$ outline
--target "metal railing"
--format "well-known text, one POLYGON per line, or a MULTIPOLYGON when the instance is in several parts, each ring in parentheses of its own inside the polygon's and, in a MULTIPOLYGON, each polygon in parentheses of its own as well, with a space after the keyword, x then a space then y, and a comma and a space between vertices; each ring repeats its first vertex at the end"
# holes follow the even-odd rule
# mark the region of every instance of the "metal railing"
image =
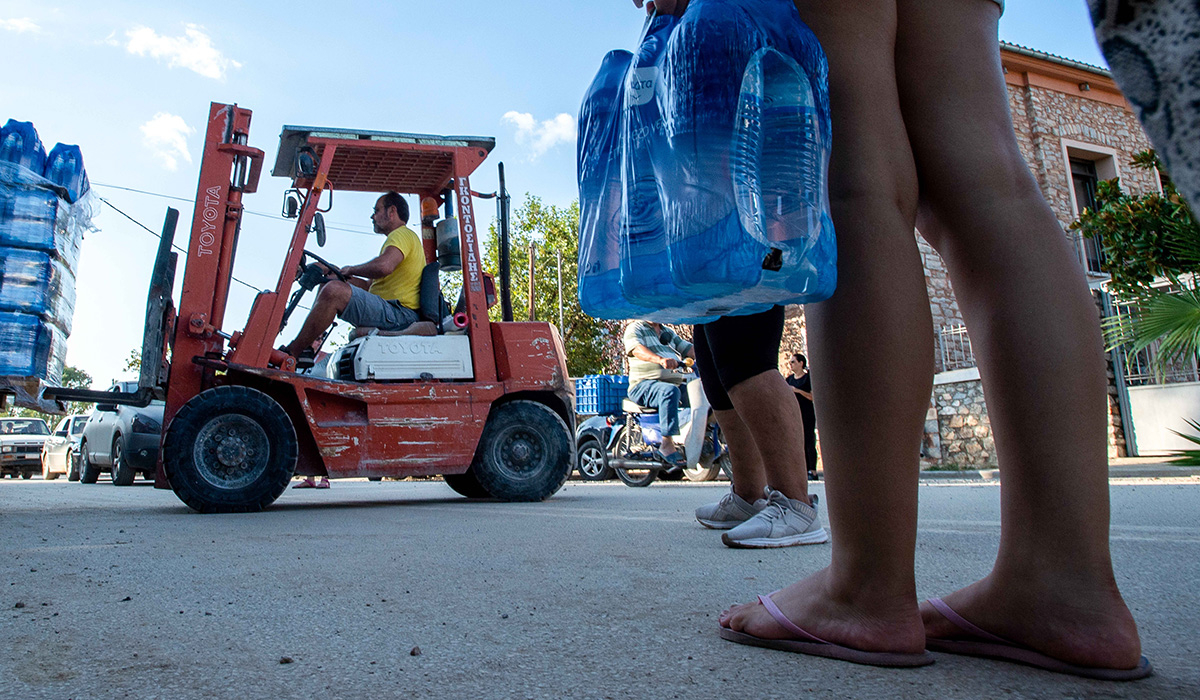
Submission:
POLYGON ((977 366, 970 338, 965 325, 943 326, 939 331, 937 340, 938 350, 938 372, 943 372, 969 368, 977 366))

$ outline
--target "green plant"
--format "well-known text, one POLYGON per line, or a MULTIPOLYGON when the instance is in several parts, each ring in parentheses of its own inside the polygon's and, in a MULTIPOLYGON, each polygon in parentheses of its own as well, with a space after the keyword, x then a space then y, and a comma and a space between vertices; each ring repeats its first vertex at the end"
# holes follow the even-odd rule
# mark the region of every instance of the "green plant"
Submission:
MULTIPOLYGON (((1181 466, 1200 466, 1200 449, 1189 449, 1185 450, 1176 450, 1171 452, 1172 458, 1169 463, 1181 466)), ((1176 435, 1195 444, 1200 445, 1200 435, 1190 435, 1172 430, 1176 435)), ((1189 419, 1185 419, 1189 426, 1198 433, 1200 433, 1200 423, 1189 419)))
POLYGON ((1156 372, 1163 374, 1173 365, 1195 355, 1200 349, 1200 283, 1195 275, 1200 271, 1200 229, 1195 216, 1162 169, 1161 163, 1152 150, 1137 153, 1130 165, 1141 170, 1156 169, 1163 184, 1163 192, 1134 196, 1123 192, 1117 178, 1098 184, 1095 210, 1086 209, 1069 228, 1086 237, 1097 237, 1104 252, 1104 270, 1112 277, 1107 287, 1132 311, 1105 319, 1104 328, 1109 350, 1129 343, 1135 354, 1158 342, 1154 364, 1156 372))

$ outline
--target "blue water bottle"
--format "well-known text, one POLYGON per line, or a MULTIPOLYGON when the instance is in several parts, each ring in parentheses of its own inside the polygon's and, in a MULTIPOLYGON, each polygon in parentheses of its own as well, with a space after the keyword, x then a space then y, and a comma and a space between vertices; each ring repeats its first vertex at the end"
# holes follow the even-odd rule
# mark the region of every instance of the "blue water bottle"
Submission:
POLYGON ((67 190, 67 201, 74 203, 89 189, 80 146, 57 143, 47 157, 43 173, 46 178, 55 184, 67 190))
POLYGON ((43 172, 46 156, 44 148, 32 123, 9 119, 5 125, 0 129, 0 160, 5 160, 26 168, 39 175, 43 172))
POLYGON ((617 50, 608 53, 603 59, 600 70, 583 98, 578 124, 577 156, 580 199, 580 238, 578 252, 578 293, 582 311, 596 318, 621 319, 640 317, 646 311, 624 300, 620 286, 621 232, 624 200, 622 192, 620 126, 626 79, 633 56, 629 51, 617 50))
POLYGON ((672 280, 663 215, 656 164, 669 157, 663 150, 666 144, 663 134, 665 127, 660 104, 663 77, 662 63, 667 53, 668 41, 678 19, 669 15, 656 15, 647 21, 639 47, 630 65, 625 93, 622 149, 622 170, 624 202, 620 263, 622 293, 629 302, 649 309, 660 310, 677 306, 681 303, 680 293, 672 280))

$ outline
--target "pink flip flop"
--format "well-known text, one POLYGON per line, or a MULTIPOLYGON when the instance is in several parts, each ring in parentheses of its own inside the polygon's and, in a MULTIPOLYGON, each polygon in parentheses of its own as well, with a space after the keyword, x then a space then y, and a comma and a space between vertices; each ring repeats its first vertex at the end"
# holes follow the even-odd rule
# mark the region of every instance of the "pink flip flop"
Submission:
POLYGON ((990 658, 1024 664, 1054 672, 1101 680, 1124 681, 1141 679, 1152 675, 1153 670, 1147 658, 1142 656, 1137 666, 1131 669, 1113 669, 1077 666, 1055 659, 1029 648, 1004 639, 980 628, 963 618, 939 598, 932 598, 927 601, 943 616, 970 637, 962 639, 927 638, 926 645, 927 649, 944 653, 990 658))
POLYGON ((795 640, 765 639, 720 626, 720 636, 724 639, 737 643, 867 665, 889 667, 917 667, 934 663, 934 657, 926 651, 918 653, 875 652, 859 650, 825 641, 807 632, 795 624, 783 614, 769 596, 759 595, 758 599, 772 617, 785 629, 801 639, 795 640))
POLYGON ((307 477, 291 487, 294 489, 316 488, 316 484, 314 482, 311 477, 307 477))

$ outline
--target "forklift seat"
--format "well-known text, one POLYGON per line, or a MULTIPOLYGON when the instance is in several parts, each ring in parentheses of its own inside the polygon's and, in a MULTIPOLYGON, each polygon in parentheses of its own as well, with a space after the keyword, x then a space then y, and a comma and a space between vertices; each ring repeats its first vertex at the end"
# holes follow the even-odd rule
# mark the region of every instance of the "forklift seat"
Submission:
MULTIPOLYGON (((419 285, 419 296, 418 323, 423 321, 432 323, 436 331, 435 335, 440 335, 444 333, 443 322, 444 317, 450 313, 441 292, 440 281, 440 263, 436 260, 429 263, 423 268, 419 285)), ((359 327, 353 332, 352 337, 367 335, 395 336, 412 334, 404 331, 379 331, 371 327, 359 327)))

